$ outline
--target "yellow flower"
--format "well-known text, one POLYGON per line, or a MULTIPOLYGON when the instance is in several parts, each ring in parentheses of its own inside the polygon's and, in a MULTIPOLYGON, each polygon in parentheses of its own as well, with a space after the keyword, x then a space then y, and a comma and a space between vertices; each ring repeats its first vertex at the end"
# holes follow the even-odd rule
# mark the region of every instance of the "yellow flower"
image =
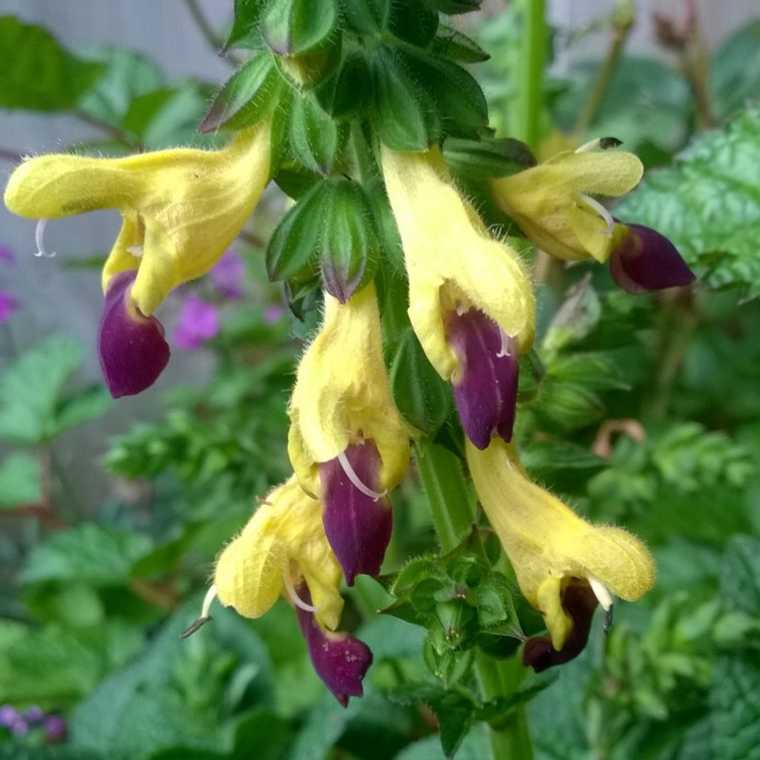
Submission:
POLYGON ((381 324, 374 285, 370 284, 356 293, 344 304, 326 293, 323 325, 301 360, 289 408, 291 422, 288 445, 290 460, 301 483, 312 493, 318 493, 318 465, 343 456, 349 446, 365 440, 373 441, 380 455, 379 485, 381 490, 393 488, 404 475, 409 459, 409 432, 394 403, 383 357, 381 324))
POLYGON ((212 151, 184 148, 153 152, 122 158, 95 158, 63 154, 46 155, 26 160, 12 174, 5 191, 5 203, 9 210, 21 216, 40 219, 53 219, 100 209, 118 209, 122 215, 122 227, 103 270, 103 288, 105 293, 112 277, 122 271, 138 269, 130 298, 144 315, 151 315, 172 289, 209 271, 237 235, 254 208, 269 178, 271 126, 267 119, 255 126, 239 133, 224 149, 212 151))
POLYGON ((481 311, 495 323, 504 335, 516 340, 520 351, 528 350, 533 340, 535 325, 535 300, 529 277, 517 253, 505 243, 493 239, 472 207, 458 192, 448 174, 441 153, 436 149, 423 153, 401 153, 382 146, 382 162, 386 188, 402 241, 409 284, 409 318, 422 347, 431 363, 444 380, 457 380, 462 367, 447 337, 447 319, 452 314, 462 314, 473 308, 481 311))
POLYGON ((562 605, 561 594, 568 584, 581 580, 589 584, 605 610, 612 605, 612 594, 633 602, 653 587, 655 576, 654 561, 642 542, 624 530, 610 526, 594 526, 583 520, 557 498, 528 479, 518 460, 514 447, 495 438, 487 450, 480 450, 467 442, 467 461, 482 505, 514 568, 521 591, 532 606, 542 612, 555 650, 561 650, 572 628, 572 620, 562 605))
POLYGON ((319 502, 305 494, 293 475, 288 481, 274 489, 262 503, 239 535, 224 548, 217 561, 213 589, 223 606, 231 606, 241 615, 252 618, 265 614, 283 592, 297 606, 307 610, 312 608, 298 598, 296 590, 302 581, 306 582, 318 623, 333 631, 338 625, 343 603, 340 593, 341 569, 327 541, 322 523, 322 508, 319 502))
POLYGON ((553 256, 566 260, 579 260, 591 257, 604 263, 610 254, 613 243, 613 220, 610 214, 593 196, 618 197, 632 190, 639 182, 643 174, 643 164, 634 154, 622 151, 597 149, 599 140, 574 152, 563 152, 543 163, 510 176, 493 180, 492 188, 495 199, 500 208, 517 222, 529 238, 541 249, 553 256))

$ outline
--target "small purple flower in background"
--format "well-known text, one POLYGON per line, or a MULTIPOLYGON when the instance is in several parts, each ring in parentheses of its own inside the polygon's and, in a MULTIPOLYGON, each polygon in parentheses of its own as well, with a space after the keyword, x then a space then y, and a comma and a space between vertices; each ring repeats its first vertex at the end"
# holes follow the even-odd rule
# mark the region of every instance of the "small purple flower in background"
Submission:
POLYGON ((219 313, 217 307, 194 295, 189 295, 185 299, 181 309, 178 321, 174 331, 174 342, 180 349, 189 350, 197 349, 204 343, 213 338, 218 334, 220 327, 219 313))
POLYGON ((1 706, 0 707, 0 727, 10 728, 13 723, 19 718, 19 714, 17 710, 10 705, 6 704, 1 706))
POLYGON ((10 318, 19 308, 19 304, 16 298, 10 293, 0 289, 0 324, 2 324, 10 319, 10 318))
POLYGON ((58 743, 64 741, 67 735, 67 725, 65 719, 59 715, 51 714, 44 717, 43 726, 48 744, 58 743))
POLYGON ((279 304, 270 304, 265 309, 263 315, 263 320, 268 324, 273 324, 281 320, 286 312, 286 308, 279 304))
POLYGON ((15 264, 15 256, 11 248, 4 244, 0 244, 0 261, 9 264, 15 264))
POLYGON ((245 263, 241 256, 232 250, 228 250, 210 272, 211 279, 216 289, 221 296, 230 299, 240 299, 243 295, 243 284, 245 273, 245 263))

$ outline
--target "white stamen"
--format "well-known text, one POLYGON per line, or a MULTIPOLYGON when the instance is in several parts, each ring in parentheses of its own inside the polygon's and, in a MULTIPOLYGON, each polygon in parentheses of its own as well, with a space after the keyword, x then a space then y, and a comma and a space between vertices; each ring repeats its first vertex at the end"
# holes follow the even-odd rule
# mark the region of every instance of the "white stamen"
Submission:
POLYGON ((597 200, 586 194, 580 194, 580 197, 584 203, 599 214, 607 224, 606 234, 611 237, 612 231, 615 222, 611 214, 607 208, 597 200))
POLYGON ((499 352, 497 354, 497 358, 511 357, 511 353, 509 349, 509 345, 510 337, 500 328, 501 344, 499 352))
POLYGON ((468 307, 463 303, 459 301, 456 305, 456 313, 458 316, 462 316, 468 311, 468 307))
POLYGON ((585 152, 589 152, 598 149, 600 146, 600 138, 595 138, 585 143, 579 147, 574 151, 576 154, 585 152))
POLYGON ((283 579, 287 594, 290 599, 295 606, 305 611, 313 613, 317 612, 317 608, 303 601, 298 595, 294 587, 289 573, 284 573, 283 579))
POLYGON ((200 617, 204 619, 209 617, 209 613, 211 605, 217 596, 217 590, 215 585, 211 585, 206 594, 203 601, 201 615, 200 617))
POLYGON ((143 253, 143 245, 131 245, 126 247, 126 250, 132 255, 137 258, 142 257, 143 253))
POLYGON ((338 460, 343 470, 351 483, 363 494, 377 501, 386 495, 387 491, 379 493, 366 486, 357 475, 346 456, 345 450, 338 455, 338 460))
POLYGON ((37 250, 34 254, 35 257, 42 258, 52 258, 56 256, 56 252, 52 251, 48 252, 45 247, 44 240, 44 234, 48 219, 39 219, 35 229, 35 242, 37 250))
POLYGON ((589 584, 601 607, 607 612, 612 608, 614 601, 613 597, 605 585, 595 577, 589 575, 588 580, 589 584))

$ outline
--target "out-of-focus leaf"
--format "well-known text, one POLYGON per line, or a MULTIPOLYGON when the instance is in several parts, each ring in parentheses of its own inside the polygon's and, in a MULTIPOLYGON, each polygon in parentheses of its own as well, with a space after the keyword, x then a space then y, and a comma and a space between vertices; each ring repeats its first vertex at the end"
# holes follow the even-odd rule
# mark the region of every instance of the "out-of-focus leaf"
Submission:
POLYGON ((710 79, 711 104, 717 117, 730 117, 750 103, 757 100, 760 89, 760 20, 755 19, 725 40, 718 49, 711 54, 710 79))
POLYGON ((74 107, 85 92, 94 85, 103 72, 103 67, 96 62, 80 59, 67 50, 43 27, 24 23, 12 16, 1 16, 0 21, 0 58, 3 62, 3 74, 0 80, 0 107, 45 111, 58 111, 74 107))
POLYGON ((55 422, 55 436, 68 429, 100 417, 111 407, 112 399, 102 384, 82 390, 77 394, 63 400, 56 409, 55 422))
POLYGON ((37 460, 32 456, 21 451, 7 456, 0 464, 0 509, 11 508, 24 504, 38 504, 41 500, 42 496, 40 466, 37 460))
POLYGON ((52 336, 25 353, 4 371, 0 379, 0 437, 15 443, 31 444, 42 442, 57 432, 55 411, 58 398, 68 377, 80 364, 82 357, 80 344, 61 336, 52 336))
POLYGON ((721 593, 728 602, 736 609, 751 615, 760 616, 760 540, 750 536, 736 536, 728 543, 723 562, 721 576, 721 593))
POLYGON ((35 583, 45 581, 56 581, 60 582, 83 581, 98 586, 118 585, 127 583, 134 564, 150 550, 150 540, 142 534, 123 532, 91 523, 84 523, 65 531, 57 532, 33 548, 21 573, 23 583, 35 583))
MULTIPOLYGON (((488 729, 483 723, 472 728, 462 742, 456 754, 456 760, 482 760, 491 756, 492 751, 488 735, 488 729)), ((434 736, 418 741, 411 744, 396 756, 394 760, 441 760, 441 749, 440 740, 434 736)))
POLYGON ((640 188, 626 198, 616 209, 615 215, 624 221, 641 223, 656 229, 674 242, 703 284, 711 288, 740 287, 751 297, 760 296, 760 188, 756 168, 760 163, 760 108, 750 108, 724 129, 700 136, 677 159, 673 167, 651 172, 640 188))

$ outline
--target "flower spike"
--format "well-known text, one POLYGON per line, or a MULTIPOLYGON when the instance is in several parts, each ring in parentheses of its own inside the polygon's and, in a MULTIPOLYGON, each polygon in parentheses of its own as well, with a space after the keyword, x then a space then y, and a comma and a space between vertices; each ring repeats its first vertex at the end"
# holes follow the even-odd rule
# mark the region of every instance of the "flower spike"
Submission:
POLYGON ((493 195, 500 208, 517 222, 528 237, 540 248, 550 255, 566 260, 582 260, 590 257, 604 263, 610 255, 612 244, 612 219, 610 214, 593 196, 618 197, 632 190, 639 182, 643 174, 643 165, 636 155, 624 151, 603 149, 601 141, 591 143, 581 151, 561 153, 543 163, 510 176, 496 179, 492 183, 493 195))
POLYGON ((643 225, 616 223, 614 241, 609 263, 611 274, 618 286, 631 293, 638 293, 688 285, 695 281, 695 276, 670 240, 656 231, 643 225))
POLYGON ((510 440, 515 411, 518 352, 530 349, 535 329, 535 300, 530 280, 515 250, 491 237, 476 213, 454 186, 438 149, 419 154, 398 153, 383 146, 382 157, 386 187, 402 241, 409 284, 409 315, 412 326, 431 364, 443 379, 452 383, 460 417, 469 439, 484 448, 494 433, 510 440))
POLYGON ((598 597, 607 604, 612 594, 633 602, 653 587, 655 576, 654 561, 642 542, 622 529, 610 526, 594 526, 583 520, 557 498, 531 481, 522 469, 513 446, 495 438, 487 449, 482 451, 467 443, 467 460, 480 501, 514 568, 521 591, 531 605, 542 613, 549 631, 553 653, 540 655, 530 651, 527 656, 541 662, 548 657, 554 665, 580 653, 588 635, 583 632, 598 597), (590 595, 571 589, 577 584, 588 590, 590 595))

